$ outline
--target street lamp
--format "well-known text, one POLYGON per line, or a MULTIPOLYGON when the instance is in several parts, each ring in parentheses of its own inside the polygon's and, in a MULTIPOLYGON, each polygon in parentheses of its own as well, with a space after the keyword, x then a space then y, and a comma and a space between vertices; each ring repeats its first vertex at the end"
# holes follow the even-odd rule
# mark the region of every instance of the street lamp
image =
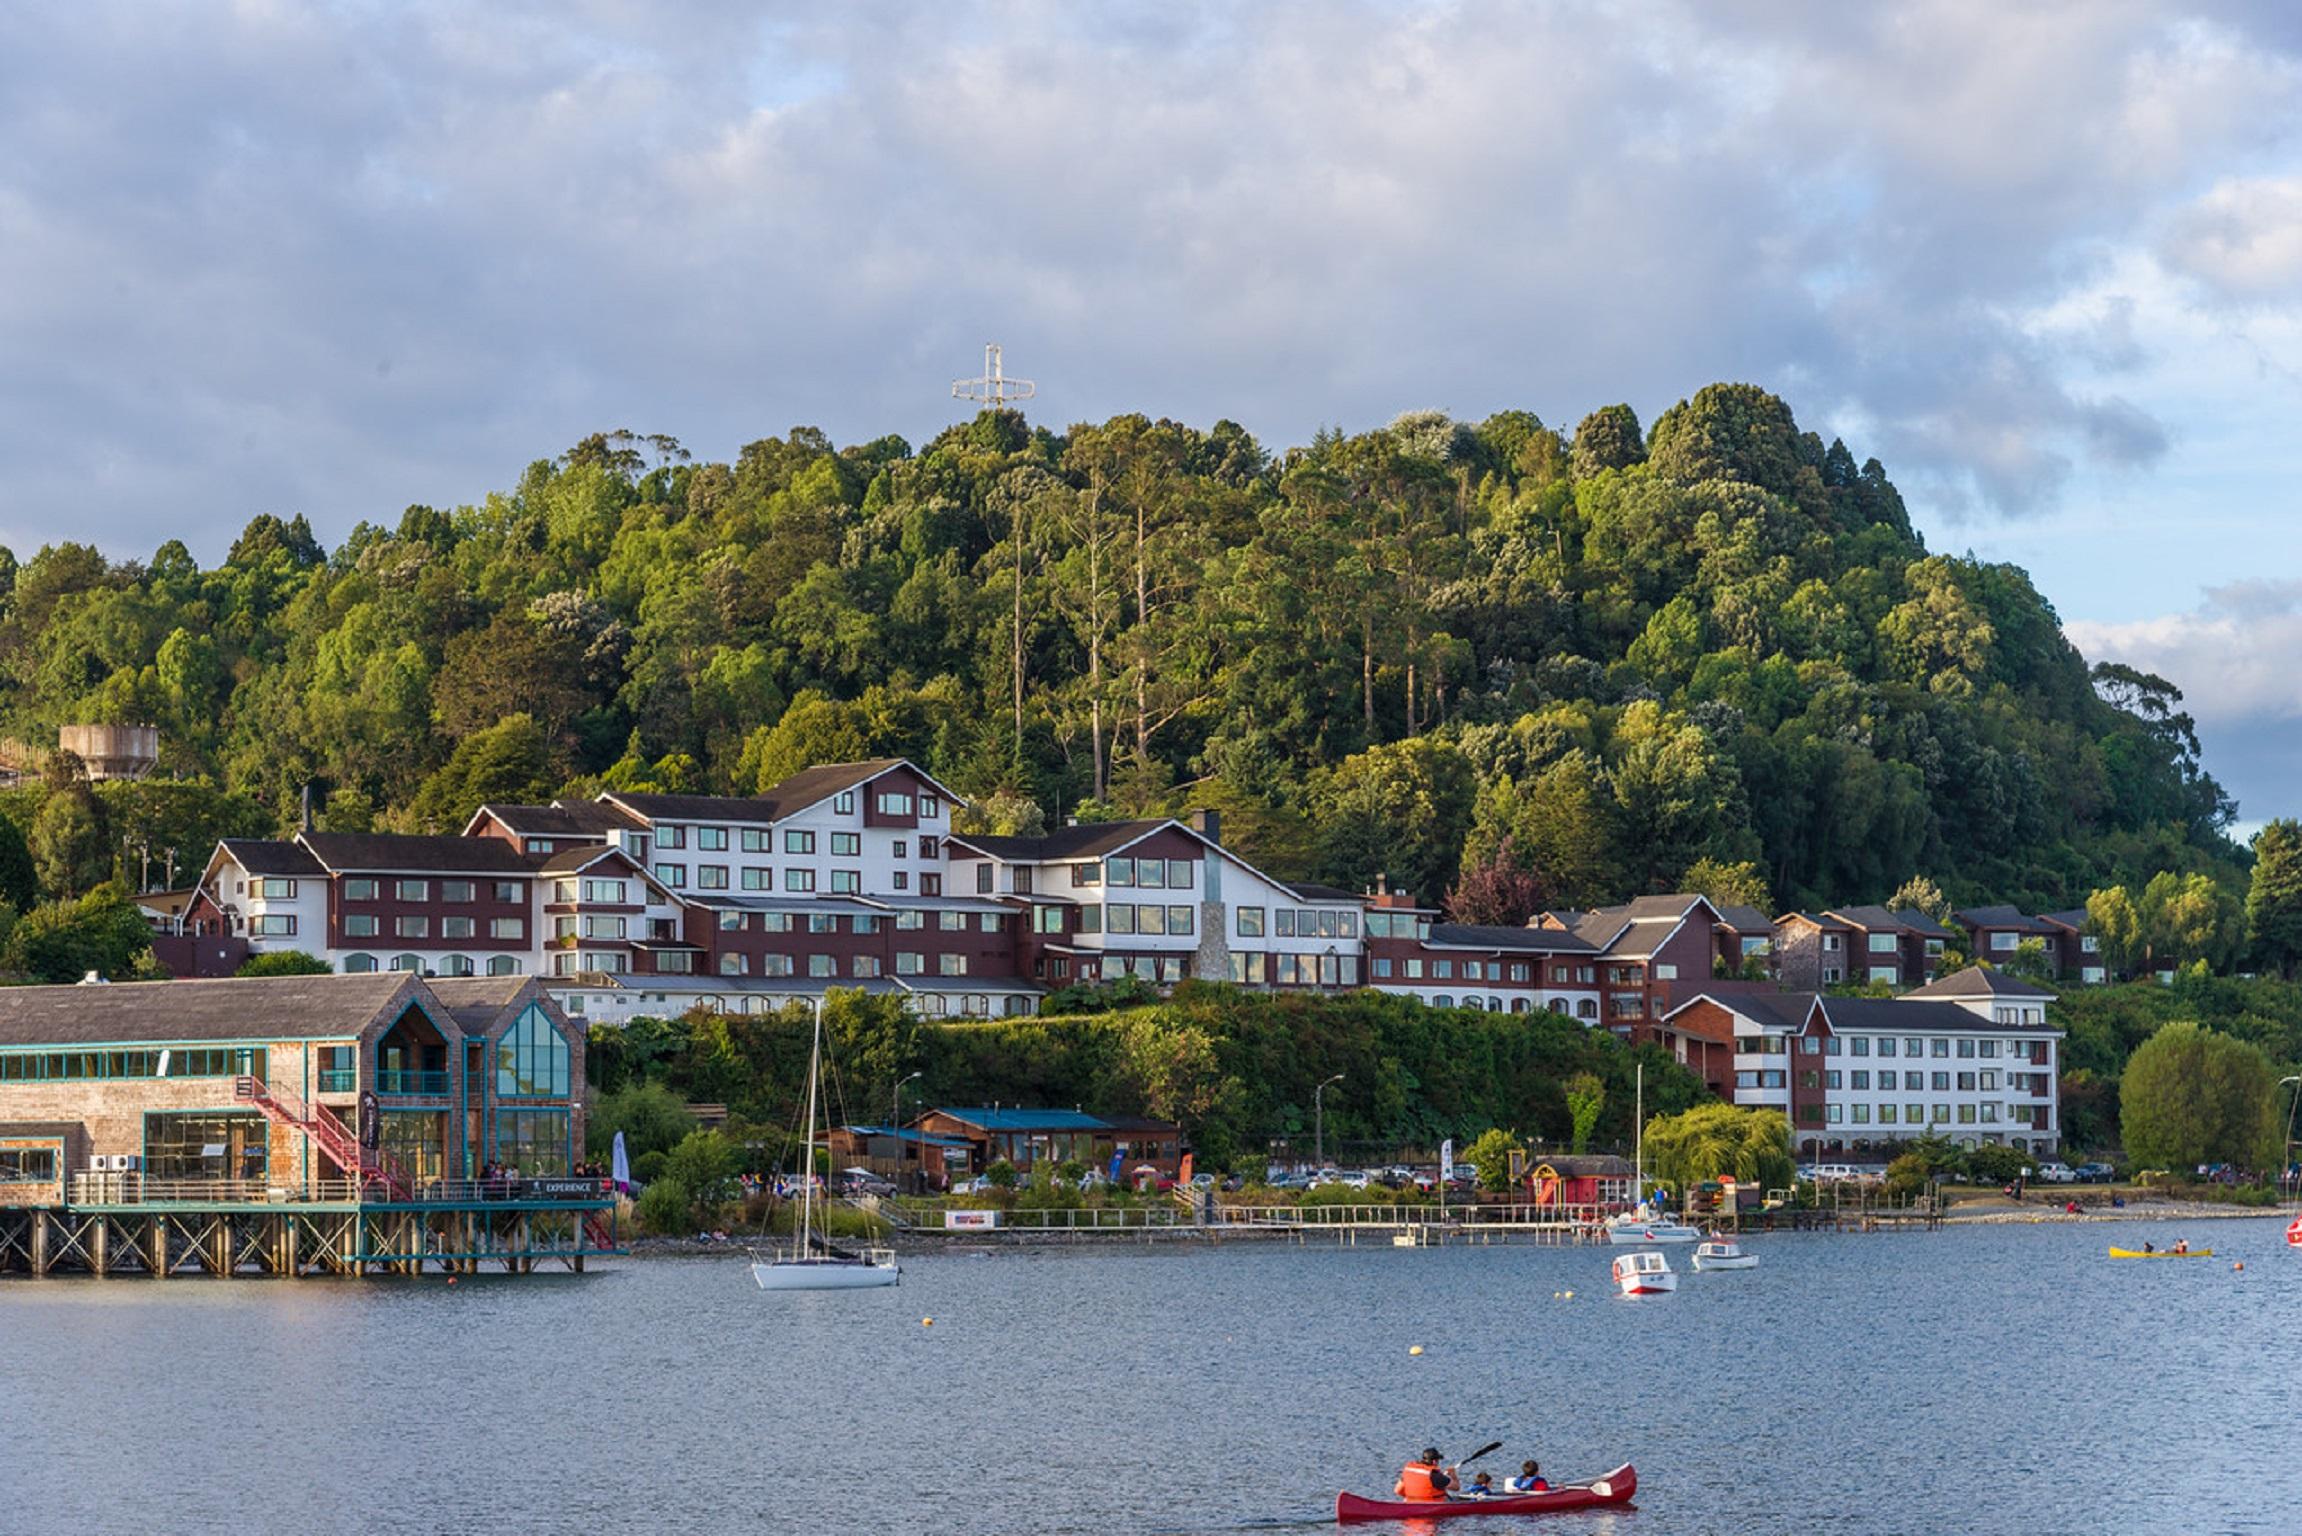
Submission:
POLYGON ((1344 1074, 1338 1073, 1318 1084, 1314 1090, 1315 1112, 1315 1155, 1314 1172, 1324 1167, 1323 1142, 1323 1092, 1325 1087, 1343 1080, 1344 1074))
MULTIPOLYGON (((900 1115, 900 1093, 904 1085, 923 1076, 923 1070, 917 1070, 898 1080, 891 1091, 891 1113, 890 1128, 897 1143, 897 1170, 899 1184, 902 1171, 902 1157, 900 1115)), ((924 1134, 923 1130, 919 1160, 919 1181, 924 1184, 924 1134)))

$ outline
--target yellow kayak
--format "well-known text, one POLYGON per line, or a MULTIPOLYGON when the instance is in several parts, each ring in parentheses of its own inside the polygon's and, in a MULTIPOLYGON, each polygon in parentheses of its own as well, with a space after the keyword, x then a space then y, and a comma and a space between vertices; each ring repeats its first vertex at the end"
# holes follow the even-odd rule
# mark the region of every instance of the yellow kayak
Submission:
POLYGON ((2167 1250, 2134 1250, 2111 1246, 2108 1253, 2112 1259, 2176 1258, 2185 1257, 2212 1257, 2214 1252, 2211 1248, 2191 1249, 2180 1253, 2167 1250))

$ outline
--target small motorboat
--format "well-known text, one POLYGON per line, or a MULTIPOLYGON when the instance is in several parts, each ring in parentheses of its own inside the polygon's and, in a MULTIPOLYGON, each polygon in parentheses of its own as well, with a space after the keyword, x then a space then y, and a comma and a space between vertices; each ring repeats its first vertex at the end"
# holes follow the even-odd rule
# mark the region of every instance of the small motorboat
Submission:
POLYGON ((1367 1498, 1347 1492, 1337 1494, 1336 1521, 1343 1523, 1400 1520, 1404 1521, 1479 1515, 1532 1515, 1628 1504, 1636 1490, 1636 1474, 1633 1466, 1627 1463, 1590 1482, 1563 1485, 1544 1492, 1527 1494, 1500 1494, 1485 1498, 1454 1497, 1443 1501, 1415 1501, 1367 1498))
POLYGON ((1693 1268, 1699 1271, 1752 1269, 1757 1267, 1759 1262, 1756 1256, 1745 1253, 1735 1241, 1724 1239, 1706 1239, 1697 1246, 1691 1261, 1693 1268))
POLYGON ((1701 1239, 1702 1233, 1696 1228, 1675 1222, 1644 1205, 1609 1218, 1605 1224, 1608 1242, 1618 1245, 1640 1246, 1658 1244, 1693 1243, 1701 1239))
POLYGON ((1677 1277, 1662 1254, 1650 1250, 1627 1254, 1615 1258, 1612 1265, 1613 1278, 1621 1294, 1632 1297, 1665 1294, 1675 1291, 1677 1277))
POLYGON ((2285 1240, 2290 1248, 2302 1250, 2302 1216, 2298 1216, 2286 1227, 2285 1240))
POLYGON ((2157 1259, 2195 1257, 2213 1257, 2214 1250, 2210 1248, 2195 1248, 2177 1252, 2169 1249, 2133 1250, 2111 1245, 2108 1256, 2113 1259, 2157 1259))

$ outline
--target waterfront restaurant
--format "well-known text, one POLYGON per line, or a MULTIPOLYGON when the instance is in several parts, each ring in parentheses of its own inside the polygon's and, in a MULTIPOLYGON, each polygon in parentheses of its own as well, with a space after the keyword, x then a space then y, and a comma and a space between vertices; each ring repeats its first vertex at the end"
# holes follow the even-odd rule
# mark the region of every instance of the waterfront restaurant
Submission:
POLYGON ((1074 1161, 1090 1168, 1101 1168, 1117 1150, 1124 1153, 1129 1170, 1139 1163, 1152 1163, 1171 1173, 1180 1154, 1182 1137, 1179 1125, 1137 1117, 1107 1119, 1075 1110, 993 1107, 987 1108, 935 1108, 915 1120, 913 1128, 933 1136, 954 1138, 970 1144, 978 1168, 1004 1159, 1025 1175, 1038 1163, 1074 1161))
POLYGON ((375 1181, 377 1168, 395 1169, 395 1195, 440 1179, 470 1178, 491 1162, 531 1175, 566 1174, 582 1146, 583 1037, 532 977, 427 980, 406 972, 0 989, 0 1207, 74 1204, 74 1180, 95 1199, 110 1201, 127 1188, 165 1184, 184 1199, 275 1200, 310 1198, 319 1186, 375 1181))

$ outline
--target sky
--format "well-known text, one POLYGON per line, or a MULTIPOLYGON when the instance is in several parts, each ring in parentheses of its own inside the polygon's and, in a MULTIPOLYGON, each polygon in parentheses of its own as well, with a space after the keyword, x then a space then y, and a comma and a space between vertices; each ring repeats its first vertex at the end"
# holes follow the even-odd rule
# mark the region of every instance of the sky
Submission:
POLYGON ((468 504, 599 429, 671 433, 702 459, 805 423, 846 442, 898 431, 917 444, 968 410, 948 392, 996 339, 1051 426, 1127 412, 1242 423, 1272 448, 1434 407, 1471 420, 1512 407, 1567 428, 1595 406, 1627 400, 1645 421, 1709 381, 1751 380, 1784 395, 1804 424, 1884 462, 1933 548, 2025 565, 2083 651, 2174 679, 2246 824, 2302 812, 2302 542, 2293 525, 2302 384, 2302 7, 2265 5, 1648 0, 1612 4, 1280 3, 743 5, 736 0, 0 4, 0 539, 20 554, 71 537, 135 558, 174 536, 211 561, 257 513, 306 514, 325 540, 414 504, 468 504))

